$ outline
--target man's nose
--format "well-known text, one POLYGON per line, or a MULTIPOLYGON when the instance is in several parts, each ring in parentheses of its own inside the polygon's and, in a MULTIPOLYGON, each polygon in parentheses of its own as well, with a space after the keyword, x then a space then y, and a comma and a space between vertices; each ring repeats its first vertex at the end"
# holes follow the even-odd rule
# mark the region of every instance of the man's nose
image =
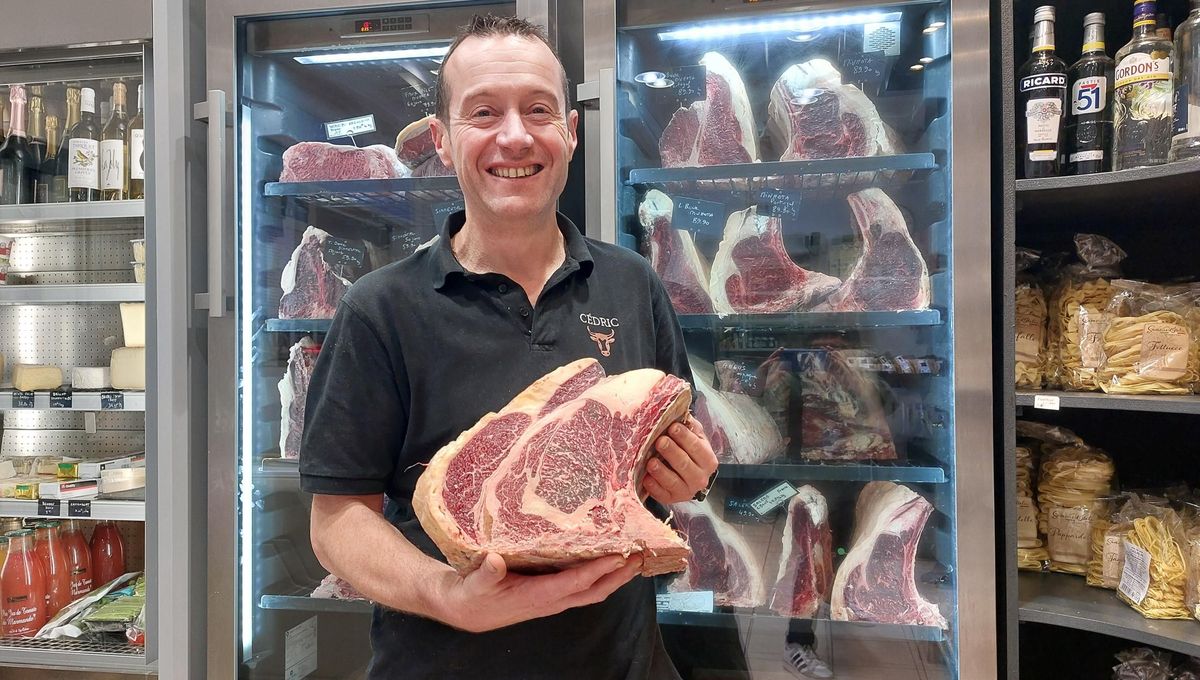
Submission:
POLYGON ((532 145, 532 137, 520 112, 514 110, 506 113, 502 122, 497 139, 498 144, 503 148, 511 150, 524 150, 532 145))

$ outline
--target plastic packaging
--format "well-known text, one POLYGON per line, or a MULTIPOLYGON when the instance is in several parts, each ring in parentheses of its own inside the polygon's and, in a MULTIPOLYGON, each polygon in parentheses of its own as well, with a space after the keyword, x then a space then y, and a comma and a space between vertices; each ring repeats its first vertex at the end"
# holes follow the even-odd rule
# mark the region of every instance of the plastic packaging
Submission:
POLYGON ((1173 509, 1150 506, 1146 509, 1146 516, 1133 519, 1125 533, 1121 583, 1118 588, 1118 596, 1146 618, 1157 619, 1189 619, 1191 615, 1185 605, 1185 593, 1187 582, 1187 571, 1182 548, 1185 543, 1183 524, 1178 514, 1173 509))
POLYGON ((1089 560, 1086 579, 1089 586, 1105 588, 1115 590, 1119 585, 1121 566, 1123 555, 1123 538, 1120 531, 1111 531, 1115 522, 1119 522, 1118 512, 1130 498, 1124 495, 1100 497, 1093 503, 1091 523, 1091 556, 1089 560))
POLYGON ((1104 311, 1112 295, 1110 280, 1120 276, 1119 264, 1127 256, 1123 250, 1107 238, 1092 234, 1075 234, 1075 245, 1080 262, 1068 267, 1052 298, 1050 309, 1050 324, 1054 363, 1054 382, 1069 390, 1088 391, 1099 390, 1095 373, 1103 362, 1104 311))
POLYGON ((1193 305, 1190 293, 1136 281, 1118 280, 1111 283, 1114 293, 1104 312, 1104 356, 1098 374, 1098 384, 1106 393, 1125 394, 1189 394, 1197 381, 1200 358, 1196 351, 1197 345, 1196 330, 1186 316, 1193 305))
POLYGON ((1171 656, 1169 652, 1141 647, 1122 651, 1115 656, 1120 663, 1113 668, 1113 680, 1172 680, 1171 671, 1171 656))
POLYGON ((1036 251, 1024 248, 1016 248, 1017 279, 1014 298, 1015 310, 1015 382, 1017 388, 1038 389, 1042 387, 1046 357, 1046 349, 1048 308, 1045 293, 1031 271, 1041 257, 1036 251))
MULTIPOLYGON (((1194 618, 1200 619, 1200 503, 1188 501, 1184 505, 1183 516, 1185 524, 1185 538, 1184 555, 1187 572, 1185 596, 1185 605, 1187 609, 1194 618)), ((1200 667, 1200 659, 1196 664, 1200 667)))
POLYGON ((1041 461, 1038 485, 1039 528, 1047 537, 1047 546, 1051 559, 1050 570, 1085 575, 1091 555, 1091 528, 1092 506, 1096 499, 1108 495, 1115 470, 1112 460, 1103 451, 1081 444, 1053 448, 1041 461))

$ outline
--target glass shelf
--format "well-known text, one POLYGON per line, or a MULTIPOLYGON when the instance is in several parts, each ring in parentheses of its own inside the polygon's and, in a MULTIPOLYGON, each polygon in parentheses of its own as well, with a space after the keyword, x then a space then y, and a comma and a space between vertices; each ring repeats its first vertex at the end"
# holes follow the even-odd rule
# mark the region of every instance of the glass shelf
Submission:
POLYGON ((886 187, 923 178, 938 167, 933 153, 914 153, 897 155, 794 161, 779 161, 695 167, 639 168, 631 170, 628 185, 651 185, 663 188, 669 192, 689 189, 718 190, 800 189, 807 190, 854 191, 870 187, 886 187))

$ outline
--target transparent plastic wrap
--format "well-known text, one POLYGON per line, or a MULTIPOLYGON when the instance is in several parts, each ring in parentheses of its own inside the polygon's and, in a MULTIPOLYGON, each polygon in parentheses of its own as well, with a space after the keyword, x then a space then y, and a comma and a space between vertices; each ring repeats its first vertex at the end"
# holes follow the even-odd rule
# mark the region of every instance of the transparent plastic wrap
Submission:
POLYGON ((1017 274, 1014 298, 1015 312, 1015 383, 1017 388, 1038 389, 1042 387, 1046 357, 1046 340, 1048 309, 1045 293, 1032 271, 1041 257, 1036 251, 1025 248, 1016 248, 1016 264, 1017 274))
POLYGON ((1034 488, 1036 483, 1033 456, 1030 448, 1020 446, 1016 447, 1016 487, 1018 542, 1018 548, 1040 548, 1044 546, 1043 538, 1038 530, 1038 512, 1035 500, 1034 488))
POLYGON ((1119 597, 1147 619, 1188 619, 1192 617, 1185 604, 1185 593, 1188 577, 1183 548, 1186 543, 1183 523, 1178 513, 1170 508, 1148 505, 1144 515, 1120 526, 1129 526, 1124 537, 1124 553, 1121 582, 1117 589, 1119 597))
POLYGON ((1050 381, 1066 390, 1094 391, 1099 389, 1095 373, 1102 366, 1105 323, 1104 312, 1113 293, 1110 281, 1120 276, 1120 262, 1127 256, 1123 250, 1107 238, 1092 234, 1076 234, 1075 239, 1076 251, 1080 261, 1067 267, 1052 297, 1050 308, 1051 343, 1054 375, 1050 381))
POLYGON ((1056 448, 1046 454, 1041 463, 1038 487, 1039 528, 1046 536, 1052 571, 1082 575, 1086 573, 1091 554, 1091 528, 1092 506, 1096 499, 1109 494, 1115 469, 1111 458, 1101 450, 1078 444, 1056 448))
POLYGON ((1184 504, 1184 508, 1181 514, 1184 520, 1185 540, 1184 555, 1187 572, 1185 599, 1185 605, 1190 614, 1196 619, 1200 619, 1200 501, 1189 501, 1184 504))
POLYGON ((1194 314, 1189 313, 1194 304, 1187 289, 1170 289, 1138 281, 1118 280, 1112 283, 1114 293, 1105 311, 1104 356, 1098 375, 1098 384, 1106 393, 1123 394, 1189 394, 1197 380, 1200 363, 1194 314))
POLYGON ((1088 565, 1086 579, 1089 586, 1105 588, 1114 590, 1118 587, 1120 578, 1123 540, 1120 532, 1110 530, 1120 521, 1119 512, 1129 499, 1125 494, 1098 498, 1092 505, 1091 532, 1091 555, 1088 565))
POLYGON ((1125 650, 1117 654, 1118 665, 1113 668, 1113 680, 1172 680, 1171 665, 1171 656, 1169 652, 1141 647, 1125 650))

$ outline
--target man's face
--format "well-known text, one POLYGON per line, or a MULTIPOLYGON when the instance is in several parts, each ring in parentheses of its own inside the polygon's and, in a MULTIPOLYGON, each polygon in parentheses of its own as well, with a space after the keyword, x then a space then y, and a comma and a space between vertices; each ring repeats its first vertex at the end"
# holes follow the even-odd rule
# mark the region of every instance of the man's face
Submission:
POLYGON ((561 82, 561 66, 550 50, 539 41, 513 36, 465 39, 441 68, 449 86, 449 121, 434 120, 431 126, 436 149, 443 163, 455 170, 470 213, 480 218, 499 220, 552 218, 556 201, 565 186, 568 164, 577 145, 577 111, 566 111, 561 82))

